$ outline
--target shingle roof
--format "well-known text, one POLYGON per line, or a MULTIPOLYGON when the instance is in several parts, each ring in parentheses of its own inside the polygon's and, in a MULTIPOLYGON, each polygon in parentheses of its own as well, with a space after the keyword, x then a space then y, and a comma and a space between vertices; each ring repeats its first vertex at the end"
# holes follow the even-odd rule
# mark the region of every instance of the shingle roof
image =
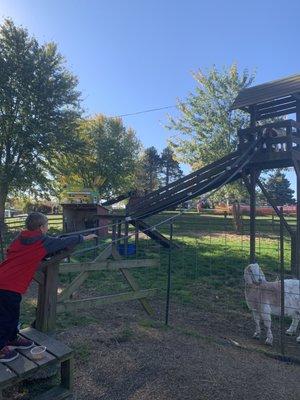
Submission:
POLYGON ((300 93, 300 74, 297 74, 283 78, 245 89, 240 92, 236 98, 233 104, 232 109, 236 109, 246 107, 257 104, 266 102, 277 99, 288 98, 283 103, 291 102, 289 103, 295 102, 295 99, 291 95, 298 93, 300 93))

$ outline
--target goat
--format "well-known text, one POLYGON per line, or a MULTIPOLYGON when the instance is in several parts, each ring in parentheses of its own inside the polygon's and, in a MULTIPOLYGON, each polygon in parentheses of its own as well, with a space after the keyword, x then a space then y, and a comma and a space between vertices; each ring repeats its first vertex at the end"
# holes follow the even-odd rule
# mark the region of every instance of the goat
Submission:
MULTIPOLYGON (((256 327, 253 337, 259 339, 261 334, 260 321, 262 321, 267 330, 267 337, 265 342, 268 346, 273 344, 273 337, 271 329, 271 315, 281 316, 281 281, 268 282, 263 272, 257 263, 253 263, 246 267, 244 271, 245 289, 245 297, 247 305, 252 312, 256 327)), ((295 335, 300 318, 300 281, 295 279, 284 279, 284 308, 285 316, 288 316, 292 318, 292 322, 289 328, 287 329, 286 334, 291 335, 295 335)), ((300 336, 298 336, 296 340, 300 343, 300 336)))
MULTIPOLYGON (((287 133, 286 133, 285 129, 280 129, 282 128, 277 129, 269 127, 268 127, 263 130, 263 134, 265 137, 274 138, 284 138, 282 143, 271 144, 273 145, 271 147, 273 151, 277 152, 281 151, 285 151, 287 150, 286 147, 287 133)), ((266 149, 266 143, 264 143, 263 146, 264 149, 266 149)))

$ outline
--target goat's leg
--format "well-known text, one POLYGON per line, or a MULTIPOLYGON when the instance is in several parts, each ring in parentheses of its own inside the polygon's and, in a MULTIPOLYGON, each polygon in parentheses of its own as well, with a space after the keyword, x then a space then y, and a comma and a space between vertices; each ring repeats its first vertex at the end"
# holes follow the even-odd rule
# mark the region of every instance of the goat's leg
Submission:
POLYGON ((258 311, 256 310, 252 310, 253 318, 255 322, 256 327, 255 330, 254 335, 253 333, 253 338, 258 339, 260 339, 261 332, 260 321, 260 315, 258 311))
POLYGON ((263 323, 267 330, 267 338, 265 342, 267 345, 271 345, 272 347, 273 341, 273 335, 271 329, 271 319, 270 306, 266 305, 264 305, 261 312, 263 323))
POLYGON ((292 320, 292 322, 290 326, 286 331, 286 334, 292 336, 295 334, 299 323, 300 317, 298 316, 294 316, 292 320))

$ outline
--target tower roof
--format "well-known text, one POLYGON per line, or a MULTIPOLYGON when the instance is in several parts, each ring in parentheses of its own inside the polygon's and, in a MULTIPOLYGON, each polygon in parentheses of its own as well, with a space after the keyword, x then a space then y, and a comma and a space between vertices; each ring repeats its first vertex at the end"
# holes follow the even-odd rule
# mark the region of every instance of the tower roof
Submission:
POLYGON ((249 112, 254 107, 256 110, 256 119, 261 119, 294 113, 296 110, 296 100, 300 100, 300 74, 297 74, 248 88, 240 91, 233 104, 232 109, 242 109, 249 112))

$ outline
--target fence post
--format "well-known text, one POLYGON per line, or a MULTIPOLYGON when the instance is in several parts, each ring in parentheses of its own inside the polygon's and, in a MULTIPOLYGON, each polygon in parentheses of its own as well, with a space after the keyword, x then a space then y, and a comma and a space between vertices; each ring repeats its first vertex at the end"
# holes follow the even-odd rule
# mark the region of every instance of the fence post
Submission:
POLYGON ((128 239, 129 229, 129 225, 128 221, 125 221, 124 234, 124 254, 126 258, 128 254, 128 239))
POLYGON ((168 325, 169 317, 169 308, 170 298, 171 278, 171 259, 172 251, 173 243, 172 245, 173 237, 173 223, 171 223, 170 226, 170 240, 169 245, 168 264, 168 270, 167 289, 166 308, 165 324, 168 325))
POLYGON ((38 295, 37 311, 36 316, 35 328, 43 332, 50 332, 55 330, 56 326, 56 317, 57 295, 58 280, 59 268, 59 261, 55 261, 57 262, 47 264, 44 271, 44 284, 39 284, 38 295))
POLYGON ((1 261, 5 260, 4 259, 4 245, 3 241, 4 243, 3 237, 2 226, 1 226, 2 224, 0 223, 0 247, 1 261))
POLYGON ((281 353, 284 357, 285 354, 284 331, 284 327, 285 305, 285 297, 284 299, 285 294, 284 287, 284 236, 283 215, 283 209, 281 206, 280 211, 280 270, 281 292, 281 304, 280 325, 280 339, 281 353))

